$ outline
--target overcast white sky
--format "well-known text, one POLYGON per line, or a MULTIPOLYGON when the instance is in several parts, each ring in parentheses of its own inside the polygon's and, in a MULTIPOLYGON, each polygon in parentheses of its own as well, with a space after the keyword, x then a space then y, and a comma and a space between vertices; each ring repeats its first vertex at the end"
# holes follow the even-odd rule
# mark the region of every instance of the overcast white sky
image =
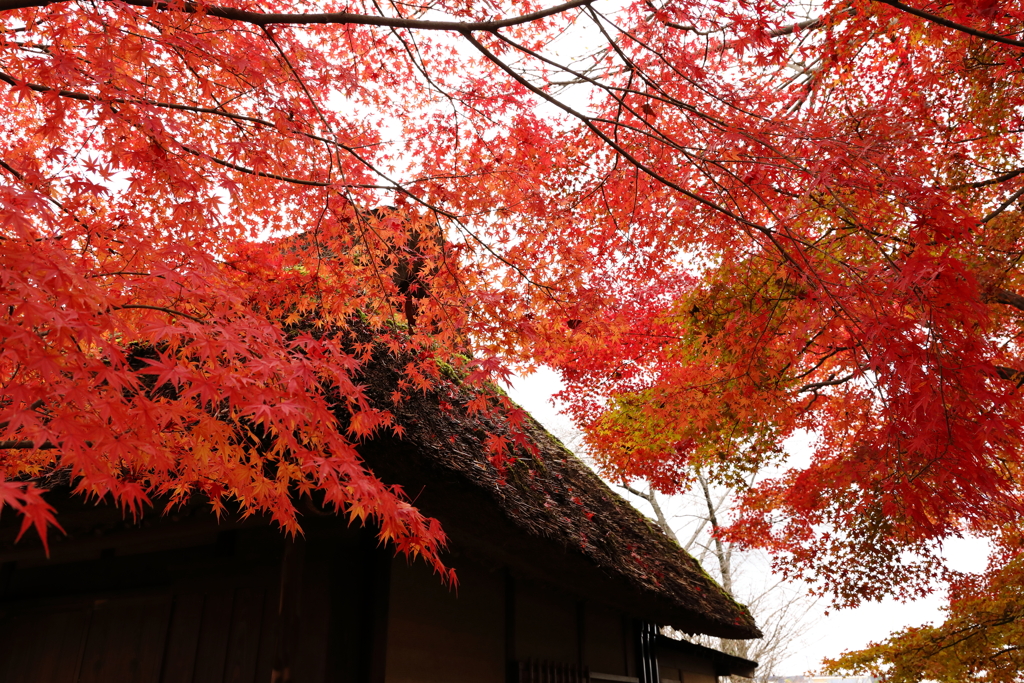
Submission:
MULTIPOLYGON (((912 603, 902 604, 892 600, 864 605, 852 610, 832 611, 826 615, 826 606, 820 603, 807 618, 813 624, 775 674, 789 676, 816 671, 822 658, 865 646, 870 642, 882 640, 890 633, 906 626, 915 626, 941 619, 942 595, 934 595, 912 603)), ((517 378, 509 391, 509 396, 557 436, 566 442, 574 430, 571 421, 552 404, 551 396, 561 388, 560 379, 550 369, 542 369, 530 376, 517 378)), ((985 567, 987 548, 985 542, 974 539, 964 539, 946 544, 947 555, 953 568, 963 571, 982 571, 985 567)), ((740 580, 755 581, 760 578, 754 575, 770 572, 770 566, 765 558, 751 558, 740 580)))

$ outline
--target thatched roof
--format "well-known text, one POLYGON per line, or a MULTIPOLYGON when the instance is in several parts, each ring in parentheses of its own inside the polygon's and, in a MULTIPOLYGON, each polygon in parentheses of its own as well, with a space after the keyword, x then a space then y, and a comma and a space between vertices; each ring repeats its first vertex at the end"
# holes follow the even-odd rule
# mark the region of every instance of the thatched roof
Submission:
MULTIPOLYGON (((406 432, 401 439, 384 435, 364 445, 360 450, 375 473, 386 481, 402 484, 421 510, 438 518, 456 545, 466 544, 521 572, 531 574, 581 596, 610 603, 639 618, 689 631, 731 638, 753 638, 761 635, 747 609, 730 598, 704 571, 697 562, 649 520, 609 488, 591 470, 534 420, 527 421, 526 433, 538 452, 535 456, 519 448, 515 461, 502 471, 489 462, 483 443, 488 434, 511 435, 509 425, 480 413, 470 414, 465 405, 474 395, 454 382, 434 392, 414 394, 390 409, 406 432)), ((380 360, 365 367, 363 381, 379 401, 398 383, 397 363, 380 360)))
MULTIPOLYGON (((403 438, 381 437, 359 449, 373 471, 387 482, 403 485, 421 510, 439 519, 449 534, 507 563, 570 589, 597 595, 648 621, 672 625, 682 630, 732 638, 759 638, 761 634, 746 608, 732 600, 687 553, 611 489, 540 425, 532 420, 526 429, 538 455, 520 449, 516 462, 501 472, 487 458, 484 442, 489 434, 509 435, 509 426, 464 407, 474 397, 453 379, 450 386, 412 395, 391 409, 405 433, 403 438)), ((397 370, 406 360, 389 355, 378 345, 375 361, 365 368, 363 380, 378 405, 386 405, 400 378, 397 370)), ((348 332, 365 343, 374 339, 355 322, 348 332)), ((395 208, 382 206, 375 211, 392 212, 395 208)))
MULTIPOLYGON (((528 420, 524 429, 537 454, 519 448, 512 463, 500 471, 488 459, 484 443, 489 434, 508 436, 513 432, 504 420, 479 412, 472 415, 465 405, 476 395, 451 372, 431 392, 412 392, 396 405, 390 399, 401 378, 399 369, 407 359, 395 358, 378 345, 374 360, 363 365, 361 381, 376 405, 389 407, 404 435, 382 434, 358 447, 360 453, 374 473, 387 483, 402 485, 419 509, 439 520, 452 541, 452 551, 473 553, 496 567, 508 567, 517 575, 538 579, 584 599, 611 605, 634 617, 684 631, 731 638, 753 638, 761 635, 747 609, 730 598, 702 569, 699 564, 650 521, 603 483, 595 474, 535 421, 528 420)), ((207 507, 196 501, 170 516, 149 515, 138 524, 110 506, 97 507, 69 494, 68 483, 57 475, 47 488, 58 487, 47 500, 61 500, 61 521, 69 535, 52 539, 58 547, 67 539, 157 525, 170 534, 179 516, 208 515, 207 507)), ((18 527, 13 516, 6 516, 0 528, 0 548, 8 559, 38 554, 37 544, 23 539, 17 549, 13 543, 18 527)), ((347 411, 338 410, 343 421, 347 411)))

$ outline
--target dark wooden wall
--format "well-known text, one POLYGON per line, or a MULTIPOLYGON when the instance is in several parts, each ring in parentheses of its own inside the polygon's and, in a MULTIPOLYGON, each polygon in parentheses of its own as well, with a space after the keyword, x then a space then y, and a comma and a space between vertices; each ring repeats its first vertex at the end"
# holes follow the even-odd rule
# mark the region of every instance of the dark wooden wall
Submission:
POLYGON ((69 532, 67 538, 55 539, 51 558, 29 544, 4 545, 5 528, 0 527, 0 683, 451 683, 528 683, 536 679, 521 672, 586 672, 593 680, 657 683, 656 669, 645 670, 637 629, 620 611, 581 600, 543 582, 516 576, 505 567, 455 546, 446 557, 460 572, 461 588, 451 591, 420 561, 410 565, 379 544, 373 530, 350 527, 334 515, 309 514, 303 521, 305 536, 291 541, 266 522, 219 523, 206 512, 185 511, 180 518, 157 517, 144 527, 123 521, 118 513, 85 508, 61 517, 69 532))
POLYGON ((50 560, 17 547, 0 556, 0 681, 24 683, 352 683, 382 683, 380 655, 374 658, 374 618, 386 606, 386 591, 374 588, 380 582, 379 569, 389 566, 370 533, 346 527, 333 517, 330 524, 310 522, 304 539, 286 540, 278 530, 263 524, 220 531, 202 522, 175 529, 175 541, 153 543, 153 534, 100 534, 60 544, 50 560))

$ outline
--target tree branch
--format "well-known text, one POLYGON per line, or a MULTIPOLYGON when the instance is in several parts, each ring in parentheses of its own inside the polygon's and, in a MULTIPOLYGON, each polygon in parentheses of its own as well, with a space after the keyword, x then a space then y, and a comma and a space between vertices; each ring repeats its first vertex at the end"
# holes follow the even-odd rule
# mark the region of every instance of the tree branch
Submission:
MULTIPOLYGON (((25 87, 36 92, 45 93, 55 91, 60 97, 98 104, 124 104, 138 106, 149 106, 187 112, 215 115, 236 121, 243 121, 263 126, 273 130, 276 126, 274 122, 256 117, 233 113, 221 109, 142 99, 118 98, 105 98, 75 91, 57 90, 48 86, 27 82, 20 82, 9 74, 0 71, 0 82, 4 82, 14 87, 25 87)), ((291 130, 295 135, 326 143, 351 152, 353 148, 343 145, 335 140, 298 130, 291 130)), ((373 189, 384 189, 377 186, 367 186, 373 189)))
POLYGON ((1009 381, 1014 381, 1019 383, 1024 381, 1024 371, 1019 370, 1003 366, 995 366, 996 373, 999 378, 1009 381))
POLYGON ((808 383, 804 385, 797 390, 797 393, 802 393, 808 391, 816 391, 822 388, 844 384, 852 379, 855 375, 851 374, 841 378, 833 379, 834 375, 827 380, 819 382, 808 383))
POLYGON ((700 484, 708 510, 708 519, 712 527, 712 536, 715 546, 715 550, 722 576, 722 586, 729 596, 734 596, 733 589, 730 556, 718 534, 720 527, 717 517, 717 511, 712 499, 707 479, 698 467, 694 467, 694 471, 700 484))
POLYGON ((219 165, 244 173, 260 177, 277 180, 293 184, 317 187, 331 187, 333 183, 318 181, 306 180, 259 171, 238 165, 192 148, 182 144, 181 147, 185 152, 203 159, 207 159, 219 165))
POLYGON ((1015 40, 1007 37, 979 30, 951 21, 940 16, 910 6, 896 0, 874 0, 877 2, 891 6, 902 11, 951 29, 984 39, 1019 47, 1024 47, 1024 41, 1015 40))
MULTIPOLYGON (((44 402, 41 398, 28 406, 27 410, 30 412, 34 412, 44 405, 44 402)), ((9 426, 10 422, 9 421, 0 422, 0 430, 4 430, 9 426)))
POLYGON ((1005 210, 1022 196, 1024 196, 1024 188, 1022 188, 1015 192, 994 210, 980 220, 979 225, 984 225, 986 224, 998 216, 1005 210))
POLYGON ((661 529, 678 545, 679 540, 669 524, 658 502, 653 488, 650 486, 646 494, 635 488, 625 483, 620 485, 632 494, 644 499, 650 503, 655 513, 657 522, 661 529))
POLYGON ((994 184, 1001 183, 1016 177, 1024 172, 1024 167, 1021 167, 984 181, 981 181, 969 184, 968 187, 975 188, 979 188, 994 184))
POLYGON ((157 306, 138 304, 127 304, 125 305, 115 306, 113 310, 137 309, 152 310, 166 313, 170 315, 182 317, 198 323, 206 323, 201 319, 185 313, 173 309, 157 306))
MULTIPOLYGON (((220 116, 235 120, 241 120, 274 128, 275 124, 271 121, 210 108, 147 100, 116 98, 106 99, 74 91, 56 90, 61 97, 99 104, 117 104, 144 105, 220 116)), ((434 205, 429 204, 403 187, 358 155, 356 148, 345 145, 340 142, 302 131, 293 131, 297 135, 329 144, 348 152, 373 173, 392 185, 360 184, 348 184, 343 187, 390 190, 401 192, 415 202, 438 214, 450 219, 461 225, 459 217, 434 205)), ((463 233, 479 244, 493 257, 516 272, 529 284, 543 290, 553 290, 552 286, 537 282, 524 271, 499 253, 489 244, 477 235, 464 227, 460 227, 463 233)), ((25 87, 37 92, 50 92, 55 90, 48 86, 24 82, 20 83, 8 74, 0 71, 0 80, 14 87, 25 87)), ((264 174, 268 177, 290 182, 295 179, 264 174)), ((15 171, 5 164, 0 165, 21 178, 15 171)), ((63 208, 55 199, 47 198, 52 202, 63 208)), ((244 172, 250 172, 243 167, 235 169, 244 172)), ((211 159, 217 163, 222 160, 211 159)))
POLYGON ((740 224, 765 235, 775 244, 779 246, 770 228, 745 218, 708 198, 687 189, 663 175, 650 165, 644 163, 596 125, 592 118, 573 108, 532 83, 495 55, 467 31, 462 34, 481 54, 525 88, 547 102, 578 120, 597 137, 635 168, 665 186, 735 221, 740 224))
MULTIPOLYGON (((460 32, 471 31, 493 31, 503 28, 529 23, 579 7, 591 4, 595 0, 572 0, 550 8, 515 17, 480 22, 426 20, 357 14, 345 12, 323 13, 263 13, 213 5, 207 6, 196 2, 172 3, 165 0, 122 0, 123 4, 189 14, 201 14, 264 27, 277 24, 304 25, 329 25, 333 24, 378 26, 383 27, 460 32)), ((67 0, 0 0, 0 12, 59 4, 67 0)))
POLYGON ((683 547, 688 553, 699 537, 701 533, 710 521, 706 517, 702 517, 697 527, 693 532, 690 538, 683 547))
POLYGON ((792 34, 798 31, 807 30, 814 30, 823 26, 825 22, 820 18, 815 18, 795 23, 791 25, 768 32, 769 37, 780 37, 792 34))
POLYGON ((1008 305, 1018 309, 1024 312, 1024 296, 1006 289, 1002 289, 994 292, 989 296, 987 300, 992 303, 999 303, 1008 305))
POLYGON ((25 440, 7 440, 3 441, 0 441, 0 450, 7 449, 18 449, 23 450, 27 449, 50 450, 58 448, 57 444, 47 441, 37 446, 33 441, 25 440))

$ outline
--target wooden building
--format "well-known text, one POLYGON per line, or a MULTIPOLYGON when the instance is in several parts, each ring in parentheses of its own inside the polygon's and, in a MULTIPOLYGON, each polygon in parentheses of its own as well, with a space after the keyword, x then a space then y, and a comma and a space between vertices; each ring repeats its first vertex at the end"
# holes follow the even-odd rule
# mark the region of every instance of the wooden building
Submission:
MULTIPOLYGON (((613 492, 537 424, 528 428, 540 456, 521 454, 518 462, 502 475, 485 458, 481 438, 505 427, 459 409, 460 397, 447 394, 443 410, 438 396, 422 395, 395 409, 407 433, 401 440, 384 436, 364 445, 362 455, 381 479, 402 485, 423 511, 439 519, 451 538, 447 561, 458 570, 458 589, 450 590, 421 562, 408 563, 377 543, 373 530, 350 525, 309 501, 304 502, 303 537, 292 542, 264 520, 215 520, 201 501, 163 514, 153 511, 136 524, 108 505, 94 505, 55 490, 49 496, 68 535, 54 535, 50 559, 28 540, 13 544, 18 522, 11 513, 0 518, 0 679, 5 683, 535 683, 659 683, 711 683, 720 675, 751 675, 754 663, 657 635, 657 625, 737 639, 760 636, 747 610, 730 599, 687 554, 613 492)), ((373 386, 388 386, 396 378, 387 366, 366 370, 373 386)))

